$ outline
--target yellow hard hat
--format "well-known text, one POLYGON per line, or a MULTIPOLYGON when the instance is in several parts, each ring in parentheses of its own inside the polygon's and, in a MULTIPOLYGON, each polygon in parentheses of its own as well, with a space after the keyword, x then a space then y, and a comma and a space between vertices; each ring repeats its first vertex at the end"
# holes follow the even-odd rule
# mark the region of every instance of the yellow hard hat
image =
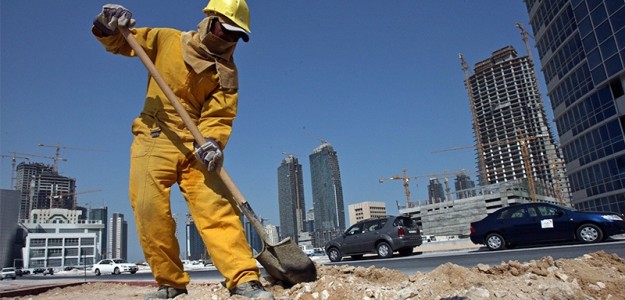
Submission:
POLYGON ((248 6, 245 0, 211 0, 203 10, 204 13, 208 15, 212 12, 218 13, 226 17, 231 21, 244 30, 245 32, 250 33, 250 14, 248 6))

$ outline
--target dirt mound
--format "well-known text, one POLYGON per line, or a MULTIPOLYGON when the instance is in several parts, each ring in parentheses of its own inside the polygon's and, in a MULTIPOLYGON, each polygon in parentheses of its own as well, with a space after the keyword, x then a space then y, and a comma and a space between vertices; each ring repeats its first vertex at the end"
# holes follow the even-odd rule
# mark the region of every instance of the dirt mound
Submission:
MULTIPOLYGON (((318 266, 318 278, 316 282, 298 284, 288 289, 263 279, 264 284, 273 292, 277 299, 310 300, 393 299, 440 299, 444 300, 477 299, 560 299, 564 300, 589 299, 625 299, 625 260, 614 254, 608 254, 602 251, 589 254, 573 259, 555 259, 548 257, 524 263, 513 261, 494 266, 480 264, 473 268, 466 268, 450 263, 442 265, 430 272, 407 275, 395 270, 371 267, 367 268, 347 266, 318 266)), ((121 284, 101 283, 84 284, 84 285, 51 290, 39 295, 20 298, 23 299, 142 299, 145 294, 153 291, 154 287, 138 287, 121 284)), ((184 295, 175 299, 245 299, 241 297, 229 297, 228 291, 218 283, 207 284, 193 283, 189 287, 189 295, 184 295)))

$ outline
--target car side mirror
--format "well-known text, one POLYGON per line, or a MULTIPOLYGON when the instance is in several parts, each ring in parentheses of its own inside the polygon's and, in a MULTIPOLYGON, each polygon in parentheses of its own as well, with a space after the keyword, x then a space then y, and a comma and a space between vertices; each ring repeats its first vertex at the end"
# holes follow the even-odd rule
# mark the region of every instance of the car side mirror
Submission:
POLYGON ((558 210, 556 213, 557 216, 563 216, 565 214, 564 211, 558 210))

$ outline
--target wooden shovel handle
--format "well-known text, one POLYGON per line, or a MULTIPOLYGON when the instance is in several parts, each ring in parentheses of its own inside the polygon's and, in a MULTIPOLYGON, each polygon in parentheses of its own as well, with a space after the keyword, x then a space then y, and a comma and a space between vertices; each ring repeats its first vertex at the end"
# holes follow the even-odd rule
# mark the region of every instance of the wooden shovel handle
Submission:
MULTIPOLYGON (((148 70, 150 74, 164 93, 182 119, 185 125, 191 133, 197 144, 201 145, 205 143, 205 139, 191 118, 188 113, 180 103, 171 89, 162 77, 149 57, 130 32, 128 28, 124 27, 118 27, 121 33, 124 37, 148 70)), ((229 190, 240 208, 255 228, 257 232, 263 240, 266 240, 265 233, 262 225, 249 205, 243 195, 234 183, 224 168, 220 167, 216 171, 221 179, 229 190)))

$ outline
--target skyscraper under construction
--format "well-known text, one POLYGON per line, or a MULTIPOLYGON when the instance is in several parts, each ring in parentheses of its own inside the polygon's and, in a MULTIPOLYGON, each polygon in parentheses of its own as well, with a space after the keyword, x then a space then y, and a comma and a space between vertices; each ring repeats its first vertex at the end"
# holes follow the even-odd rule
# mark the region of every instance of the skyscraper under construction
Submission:
POLYGON ((509 181, 525 182, 534 201, 537 195, 544 195, 556 197, 565 205, 569 202, 568 182, 564 174, 564 166, 559 149, 553 139, 540 93, 531 56, 518 56, 517 51, 511 46, 507 46, 492 53, 490 57, 475 64, 472 75, 468 75, 468 67, 461 56, 466 75, 465 80, 473 118, 477 152, 478 177, 481 185, 499 183, 509 181))

